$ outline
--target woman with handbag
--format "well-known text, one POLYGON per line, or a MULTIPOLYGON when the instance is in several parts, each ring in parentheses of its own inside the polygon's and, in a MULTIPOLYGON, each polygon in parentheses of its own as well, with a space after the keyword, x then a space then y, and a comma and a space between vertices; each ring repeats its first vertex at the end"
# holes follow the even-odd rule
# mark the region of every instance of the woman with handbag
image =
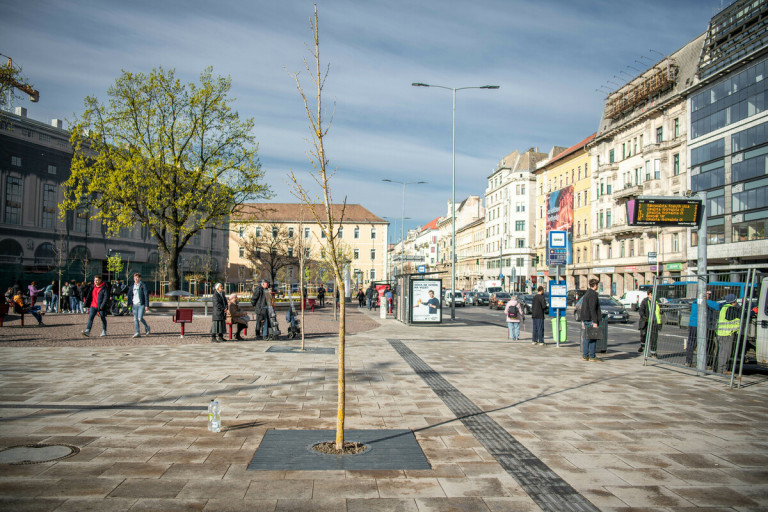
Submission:
POLYGON ((227 312, 226 314, 228 322, 234 325, 236 324, 237 328, 235 339, 239 341, 245 341, 241 336, 242 329, 247 329, 249 317, 240 308, 238 302, 238 296, 233 292, 229 297, 229 302, 227 312))

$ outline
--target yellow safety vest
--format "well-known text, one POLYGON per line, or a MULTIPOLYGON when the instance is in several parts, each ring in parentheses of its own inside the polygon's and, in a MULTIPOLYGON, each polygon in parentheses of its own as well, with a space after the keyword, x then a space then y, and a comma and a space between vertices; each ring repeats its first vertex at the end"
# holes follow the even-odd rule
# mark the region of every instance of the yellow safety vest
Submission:
POLYGON ((662 323, 660 308, 659 304, 657 303, 655 306, 655 311, 656 321, 657 325, 661 325, 662 323))
POLYGON ((726 320, 726 313, 728 309, 732 307, 732 305, 726 305, 720 310, 716 332, 716 336, 728 336, 739 330, 740 321, 738 317, 732 320, 726 320))

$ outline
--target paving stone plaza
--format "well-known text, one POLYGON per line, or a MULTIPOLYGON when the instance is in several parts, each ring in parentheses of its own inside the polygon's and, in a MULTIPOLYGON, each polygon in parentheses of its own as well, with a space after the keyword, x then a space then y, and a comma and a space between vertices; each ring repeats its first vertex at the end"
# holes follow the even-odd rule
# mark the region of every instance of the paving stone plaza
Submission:
MULTIPOLYGON (((10 320, 0 330, 0 448, 39 444, 74 446, 77 452, 59 460, 32 464, 0 464, 0 509, 53 511, 192 510, 217 511, 511 511, 560 510, 749 511, 768 510, 768 382, 758 381, 741 389, 729 389, 725 380, 654 364, 643 367, 639 354, 609 349, 602 364, 583 362, 576 344, 531 346, 529 329, 517 343, 509 341, 504 327, 461 320, 436 327, 410 327, 354 307, 348 316, 346 422, 350 437, 354 430, 411 430, 432 469, 251 470, 247 469, 268 430, 334 430, 336 418, 337 357, 328 351, 297 352, 268 350, 274 346, 297 346, 296 339, 209 344, 205 317, 187 326, 188 336, 181 341, 169 317, 149 315, 152 335, 131 341, 132 318, 111 319, 108 338, 81 338, 82 317, 47 315, 48 327, 23 327, 10 320), (223 404, 221 433, 207 431, 207 404, 214 396, 223 404)), ((337 340, 330 307, 307 315, 307 347, 334 349, 337 340)))

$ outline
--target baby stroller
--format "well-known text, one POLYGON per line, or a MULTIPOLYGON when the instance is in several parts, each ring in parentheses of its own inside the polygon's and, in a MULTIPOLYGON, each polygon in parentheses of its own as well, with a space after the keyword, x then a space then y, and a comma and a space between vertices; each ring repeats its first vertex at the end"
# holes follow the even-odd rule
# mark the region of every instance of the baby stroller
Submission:
POLYGON ((287 335, 289 339, 293 339, 298 336, 301 332, 300 325, 300 320, 297 316, 295 311, 293 307, 290 307, 286 315, 286 319, 288 323, 288 331, 287 335))
POLYGON ((269 306, 268 311, 268 319, 269 325, 268 329, 267 340, 277 340, 281 333, 277 319, 274 307, 269 306))

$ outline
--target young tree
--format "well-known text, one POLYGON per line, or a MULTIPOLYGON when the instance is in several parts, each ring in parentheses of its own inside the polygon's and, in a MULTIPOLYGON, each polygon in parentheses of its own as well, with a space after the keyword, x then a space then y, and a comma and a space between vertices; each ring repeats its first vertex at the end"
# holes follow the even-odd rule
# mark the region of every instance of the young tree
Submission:
POLYGON ((243 240, 242 244, 247 261, 255 268, 261 268, 269 274, 270 282, 274 283, 279 271, 289 266, 294 265, 296 260, 294 244, 294 238, 286 227, 275 224, 265 226, 261 236, 256 236, 256 233, 250 233, 243 240))
MULTIPOLYGON (((331 122, 326 125, 322 103, 322 92, 328 73, 328 68, 322 70, 320 61, 319 30, 317 8, 315 4, 313 20, 309 21, 314 43, 310 49, 312 59, 312 66, 305 59, 305 67, 316 90, 314 100, 306 95, 299 78, 299 73, 292 74, 300 95, 303 100, 312 135, 313 147, 309 152, 309 158, 314 169, 312 176, 321 189, 320 204, 312 200, 313 195, 301 184, 292 170, 289 175, 293 185, 294 194, 307 206, 315 221, 322 231, 325 239, 324 247, 339 293, 344 297, 343 264, 337 251, 338 239, 338 228, 343 221, 346 204, 346 200, 340 205, 333 205, 330 182, 333 172, 328 171, 328 158, 323 144, 331 122)), ((337 418, 335 449, 341 452, 344 448, 345 392, 345 303, 342 301, 339 318, 337 418)))
POLYGON ((237 214, 244 202, 269 196, 269 187, 262 183, 263 173, 257 158, 257 145, 252 133, 253 119, 242 120, 231 108, 231 79, 213 76, 211 67, 204 70, 198 83, 183 84, 171 71, 158 68, 148 74, 124 72, 107 91, 108 103, 101 103, 94 97, 85 98, 85 111, 72 127, 71 138, 74 154, 61 212, 78 209, 82 197, 93 196, 97 214, 112 234, 137 222, 148 228, 163 255, 168 259, 170 287, 177 290, 179 283, 179 255, 190 239, 202 229, 222 224, 229 216, 237 214))
POLYGON ((311 261, 309 256, 311 253, 311 239, 303 237, 304 229, 303 208, 300 215, 298 234, 294 246, 294 252, 296 256, 299 278, 299 289, 301 309, 301 351, 305 350, 305 330, 303 327, 305 324, 305 309, 306 303, 304 299, 303 291, 307 280, 306 271, 311 268, 307 264, 311 261))

